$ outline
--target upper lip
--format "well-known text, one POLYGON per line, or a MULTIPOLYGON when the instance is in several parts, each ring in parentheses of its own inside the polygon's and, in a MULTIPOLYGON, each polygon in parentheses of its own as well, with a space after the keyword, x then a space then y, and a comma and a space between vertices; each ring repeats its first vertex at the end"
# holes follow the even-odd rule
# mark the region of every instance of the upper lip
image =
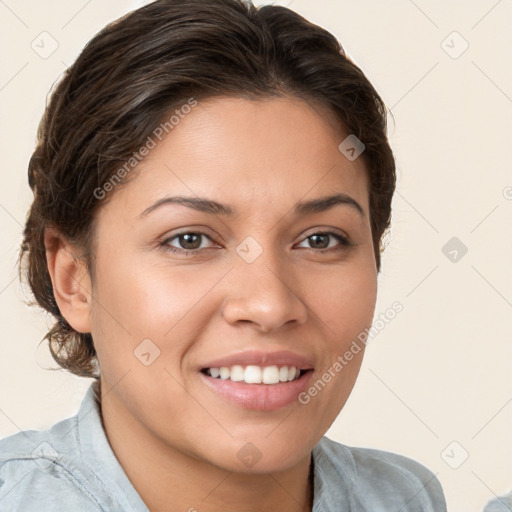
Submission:
POLYGON ((267 352, 254 350, 247 351, 236 353, 211 361, 202 366, 201 369, 210 368, 230 367, 236 365, 245 366, 252 365, 264 367, 265 366, 292 366, 304 370, 313 369, 313 366, 307 358, 289 351, 269 351, 267 352))

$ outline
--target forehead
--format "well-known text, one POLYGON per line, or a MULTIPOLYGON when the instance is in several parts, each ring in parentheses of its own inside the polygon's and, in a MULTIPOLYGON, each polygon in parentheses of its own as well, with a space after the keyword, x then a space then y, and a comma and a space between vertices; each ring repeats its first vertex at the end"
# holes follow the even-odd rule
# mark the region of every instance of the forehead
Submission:
POLYGON ((327 108, 292 97, 255 100, 222 97, 198 102, 196 106, 178 120, 161 140, 155 140, 155 145, 137 166, 135 175, 126 185, 115 192, 112 203, 114 208, 129 204, 135 216, 154 202, 170 194, 207 197, 232 205, 236 216, 243 211, 259 212, 262 216, 274 204, 283 209, 283 205, 340 192, 351 195, 368 213, 367 171, 362 157, 350 162, 339 149, 340 143, 349 135, 327 108))

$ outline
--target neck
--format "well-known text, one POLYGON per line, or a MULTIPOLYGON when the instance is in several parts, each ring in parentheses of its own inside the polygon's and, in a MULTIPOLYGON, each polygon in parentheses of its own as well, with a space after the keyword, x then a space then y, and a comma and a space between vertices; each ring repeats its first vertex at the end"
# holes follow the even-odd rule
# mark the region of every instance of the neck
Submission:
POLYGON ((313 475, 310 465, 311 455, 307 456, 294 466, 284 471, 269 473, 241 473, 231 472, 179 450, 153 435, 124 408, 111 393, 102 402, 102 420, 108 440, 121 466, 134 487, 151 512, 217 512, 229 510, 243 510, 247 512, 260 512, 264 510, 278 510, 282 512, 308 512, 312 511, 313 491, 312 487, 313 475))

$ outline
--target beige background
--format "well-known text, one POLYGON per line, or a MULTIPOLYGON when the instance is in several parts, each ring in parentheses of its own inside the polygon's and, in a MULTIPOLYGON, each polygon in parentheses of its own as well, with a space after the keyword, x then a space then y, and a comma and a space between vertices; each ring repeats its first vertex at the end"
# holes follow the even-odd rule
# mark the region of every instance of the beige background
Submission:
MULTIPOLYGON (((394 202, 393 228, 384 258, 376 316, 399 300, 405 309, 371 341, 358 383, 348 403, 328 435, 347 444, 380 448, 408 455, 431 468, 443 484, 451 512, 480 511, 489 498, 512 489, 512 347, 512 166, 510 156, 512 125, 512 1, 370 0, 352 2, 337 0, 288 0, 280 2, 333 32, 376 87, 391 110, 390 137, 399 168, 398 190, 394 202), (453 236, 467 247, 468 253, 452 262, 441 250, 453 236)), ((50 1, 6 0, 0 2, 0 105, 1 117, 0 266, 0 368, 2 379, 0 402, 0 438, 28 428, 41 429, 75 413, 90 381, 44 369, 54 366, 45 345, 37 346, 50 322, 39 310, 28 308, 14 269, 22 226, 31 198, 25 171, 35 140, 35 132, 49 89, 90 38, 108 22, 145 2, 84 0, 50 1), (46 50, 59 43, 55 52, 43 60, 30 45, 44 36, 46 50)))

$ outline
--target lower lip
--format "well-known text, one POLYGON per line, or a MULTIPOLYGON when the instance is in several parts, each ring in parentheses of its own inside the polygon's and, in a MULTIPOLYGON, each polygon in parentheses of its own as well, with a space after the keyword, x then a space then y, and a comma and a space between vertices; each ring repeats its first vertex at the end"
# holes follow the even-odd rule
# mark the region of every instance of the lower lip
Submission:
POLYGON ((299 378, 293 381, 275 384, 248 384, 244 382, 235 382, 228 379, 224 380, 219 378, 214 378, 201 373, 200 376, 208 387, 231 403, 244 408, 263 411, 269 411, 279 409, 298 401, 298 395, 306 390, 313 370, 308 370, 299 378))

